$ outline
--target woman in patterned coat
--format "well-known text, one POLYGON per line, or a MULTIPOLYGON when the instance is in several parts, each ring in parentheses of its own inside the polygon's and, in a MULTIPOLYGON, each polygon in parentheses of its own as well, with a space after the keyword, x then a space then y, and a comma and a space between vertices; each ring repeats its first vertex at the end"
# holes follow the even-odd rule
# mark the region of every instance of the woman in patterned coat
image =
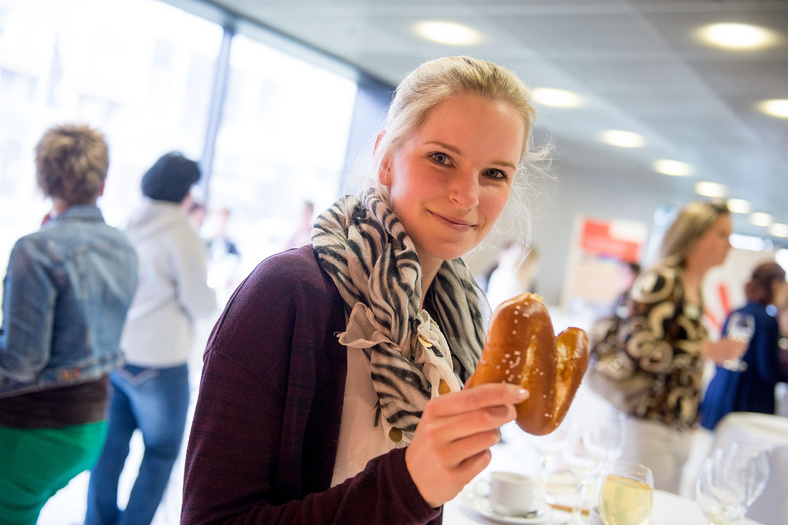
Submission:
POLYGON ((201 386, 187 452, 181 523, 387 523, 410 524, 441 523, 441 505, 454 496, 490 462, 490 447, 500 439, 498 427, 515 418, 514 405, 528 396, 525 390, 503 383, 462 390, 480 355, 485 335, 486 302, 461 257, 482 242, 498 219, 516 187, 526 182, 524 168, 534 154, 528 143, 534 113, 526 88, 511 72, 488 62, 461 57, 439 59, 420 66, 399 85, 389 110, 386 129, 377 136, 369 187, 358 196, 344 196, 316 219, 311 245, 276 255, 262 262, 236 291, 214 329, 206 351, 201 386))
POLYGON ((640 274, 631 288, 628 315, 619 336, 624 351, 605 367, 608 374, 618 379, 621 385, 641 385, 630 394, 626 431, 626 445, 621 458, 647 465, 654 473, 655 488, 678 493, 684 466, 690 453, 692 430, 698 422, 703 364, 706 357, 719 362, 739 357, 744 351, 746 344, 729 340, 710 341, 701 320, 703 314, 702 281, 708 270, 723 263, 730 248, 729 238, 733 230, 729 213, 725 206, 711 203, 693 202, 683 208, 664 236, 660 250, 660 263, 640 274))

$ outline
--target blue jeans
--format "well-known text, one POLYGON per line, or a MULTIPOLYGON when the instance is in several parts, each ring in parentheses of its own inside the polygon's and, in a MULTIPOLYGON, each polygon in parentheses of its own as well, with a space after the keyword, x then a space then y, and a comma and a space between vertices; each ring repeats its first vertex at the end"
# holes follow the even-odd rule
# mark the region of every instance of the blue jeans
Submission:
POLYGON ((86 525, 146 525, 150 524, 160 503, 184 436, 189 400, 188 370, 186 365, 169 368, 144 368, 128 365, 110 374, 112 389, 109 412, 109 423, 106 443, 98 462, 92 470, 89 483, 86 525), (144 455, 125 510, 121 511, 117 504, 118 483, 129 451, 132 434, 137 427, 141 430, 144 444, 144 455))

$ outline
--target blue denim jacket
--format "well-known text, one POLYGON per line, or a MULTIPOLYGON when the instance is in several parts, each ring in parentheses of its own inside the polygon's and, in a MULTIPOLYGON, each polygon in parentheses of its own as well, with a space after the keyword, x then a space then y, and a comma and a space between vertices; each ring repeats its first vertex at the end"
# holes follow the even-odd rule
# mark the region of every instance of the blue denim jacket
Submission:
POLYGON ((12 250, 4 283, 3 306, 3 329, 0 335, 0 398, 95 380, 123 364, 119 343, 126 314, 137 285, 137 257, 134 249, 122 232, 106 224, 99 209, 91 204, 71 207, 47 223, 38 231, 19 239, 12 250))

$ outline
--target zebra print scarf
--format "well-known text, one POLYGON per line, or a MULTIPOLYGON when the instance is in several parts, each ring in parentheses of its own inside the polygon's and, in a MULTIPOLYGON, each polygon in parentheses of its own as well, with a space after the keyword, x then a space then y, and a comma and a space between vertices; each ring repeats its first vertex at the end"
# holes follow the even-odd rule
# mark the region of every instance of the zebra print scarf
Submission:
POLYGON ((422 275, 415 247, 391 209, 375 190, 369 189, 359 197, 344 196, 317 218, 312 234, 312 243, 322 267, 332 278, 346 304, 348 315, 346 331, 338 335, 340 343, 349 347, 363 350, 369 360, 373 383, 378 396, 379 410, 393 428, 389 435, 394 442, 409 443, 428 400, 449 391, 459 391, 473 371, 484 344, 486 322, 489 318, 489 305, 462 259, 444 261, 425 299, 438 322, 432 319, 426 310, 420 310, 422 295, 422 275))

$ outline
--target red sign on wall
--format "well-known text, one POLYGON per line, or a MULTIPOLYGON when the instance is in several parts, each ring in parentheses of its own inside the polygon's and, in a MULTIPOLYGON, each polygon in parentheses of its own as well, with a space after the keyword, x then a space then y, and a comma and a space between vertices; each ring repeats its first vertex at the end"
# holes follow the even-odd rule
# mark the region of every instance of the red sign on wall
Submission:
POLYGON ((623 261, 638 263, 642 241, 636 240, 626 228, 616 227, 615 222, 593 219, 585 219, 582 228, 580 243, 581 248, 602 255, 611 256, 623 261))

